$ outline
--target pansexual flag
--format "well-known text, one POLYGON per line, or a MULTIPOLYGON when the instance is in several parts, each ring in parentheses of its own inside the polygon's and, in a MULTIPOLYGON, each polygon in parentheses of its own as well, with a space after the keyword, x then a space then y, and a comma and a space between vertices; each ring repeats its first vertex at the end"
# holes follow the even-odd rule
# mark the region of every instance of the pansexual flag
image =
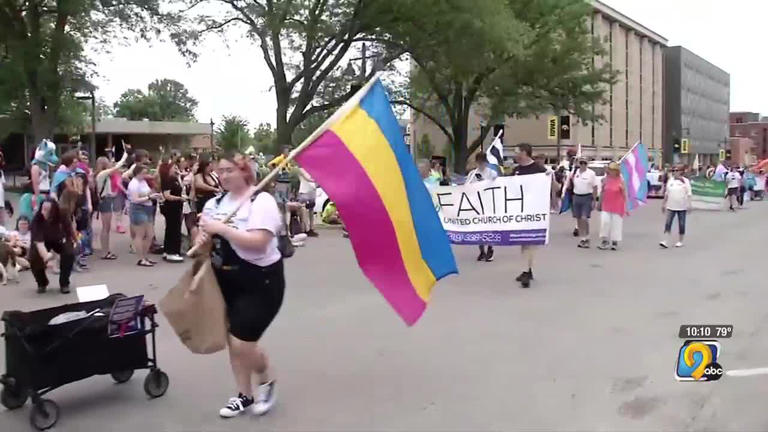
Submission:
POLYGON ((632 210, 645 203, 647 199, 648 189, 647 182, 647 175, 649 168, 648 153, 643 143, 637 142, 633 147, 620 161, 620 167, 621 173, 627 186, 627 211, 632 210))
POLYGON ((377 77, 364 87, 311 136, 307 147, 298 149, 297 161, 316 181, 335 203, 349 235, 353 248, 362 271, 408 325, 414 324, 424 312, 434 284, 443 277, 458 272, 448 239, 433 205, 431 197, 404 142, 402 131, 391 109, 386 90, 377 77))

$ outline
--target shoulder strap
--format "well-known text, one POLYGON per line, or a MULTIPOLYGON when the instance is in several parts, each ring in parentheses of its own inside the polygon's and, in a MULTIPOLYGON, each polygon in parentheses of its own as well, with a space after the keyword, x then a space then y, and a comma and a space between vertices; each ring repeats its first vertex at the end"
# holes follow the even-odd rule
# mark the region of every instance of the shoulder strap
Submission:
POLYGON ((225 192, 219 195, 215 198, 214 197, 216 206, 219 206, 224 197, 229 193, 227 192, 225 192))

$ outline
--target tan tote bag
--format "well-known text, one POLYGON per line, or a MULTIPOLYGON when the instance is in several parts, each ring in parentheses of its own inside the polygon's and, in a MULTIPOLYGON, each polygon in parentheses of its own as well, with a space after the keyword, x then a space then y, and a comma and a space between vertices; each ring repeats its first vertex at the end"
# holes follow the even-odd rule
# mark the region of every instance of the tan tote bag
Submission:
POLYGON ((210 259, 207 254, 202 258, 196 258, 192 267, 185 272, 180 280, 159 302, 159 307, 182 342, 192 352, 198 354, 211 354, 227 348, 228 324, 226 316, 226 306, 213 270, 210 259))

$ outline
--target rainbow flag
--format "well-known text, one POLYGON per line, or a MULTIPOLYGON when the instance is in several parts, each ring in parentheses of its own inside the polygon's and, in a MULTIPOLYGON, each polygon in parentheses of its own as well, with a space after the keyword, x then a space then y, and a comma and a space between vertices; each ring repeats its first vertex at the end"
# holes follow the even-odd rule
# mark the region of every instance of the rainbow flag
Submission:
POLYGON ((448 239, 433 205, 431 197, 404 142, 402 131, 391 109, 386 90, 377 77, 373 79, 354 96, 309 138, 306 149, 298 148, 297 161, 321 186, 335 204, 347 230, 359 265, 363 272, 408 325, 414 324, 423 313, 436 281, 448 275, 458 273, 456 264, 448 239))
POLYGON ((647 175, 649 168, 648 153, 643 143, 637 142, 633 147, 620 161, 620 165, 621 173, 627 185, 627 211, 632 210, 643 204, 647 201, 648 187, 647 175))

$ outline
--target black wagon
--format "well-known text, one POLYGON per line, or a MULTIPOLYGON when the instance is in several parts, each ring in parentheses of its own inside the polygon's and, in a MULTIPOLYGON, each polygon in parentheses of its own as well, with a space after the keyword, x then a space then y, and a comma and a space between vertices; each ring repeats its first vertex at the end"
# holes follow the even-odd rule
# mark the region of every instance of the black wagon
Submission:
POLYGON ((121 294, 115 294, 101 300, 70 304, 30 312, 8 311, 1 315, 5 327, 6 371, 0 378, 3 388, 0 394, 2 405, 11 410, 21 408, 29 398, 33 402, 30 417, 31 424, 38 430, 50 429, 59 419, 59 407, 55 402, 42 397, 58 387, 96 375, 110 375, 116 383, 128 382, 136 369, 150 369, 144 381, 144 390, 149 397, 154 398, 164 395, 169 385, 168 375, 158 368, 155 335, 157 310, 154 305, 144 305, 139 309, 135 322, 139 323, 138 331, 115 337, 108 336, 110 312, 116 300, 126 297, 121 294), (55 325, 48 324, 52 319, 68 312, 80 314, 81 318, 55 325), (147 344, 147 339, 151 340, 151 356, 147 344))

